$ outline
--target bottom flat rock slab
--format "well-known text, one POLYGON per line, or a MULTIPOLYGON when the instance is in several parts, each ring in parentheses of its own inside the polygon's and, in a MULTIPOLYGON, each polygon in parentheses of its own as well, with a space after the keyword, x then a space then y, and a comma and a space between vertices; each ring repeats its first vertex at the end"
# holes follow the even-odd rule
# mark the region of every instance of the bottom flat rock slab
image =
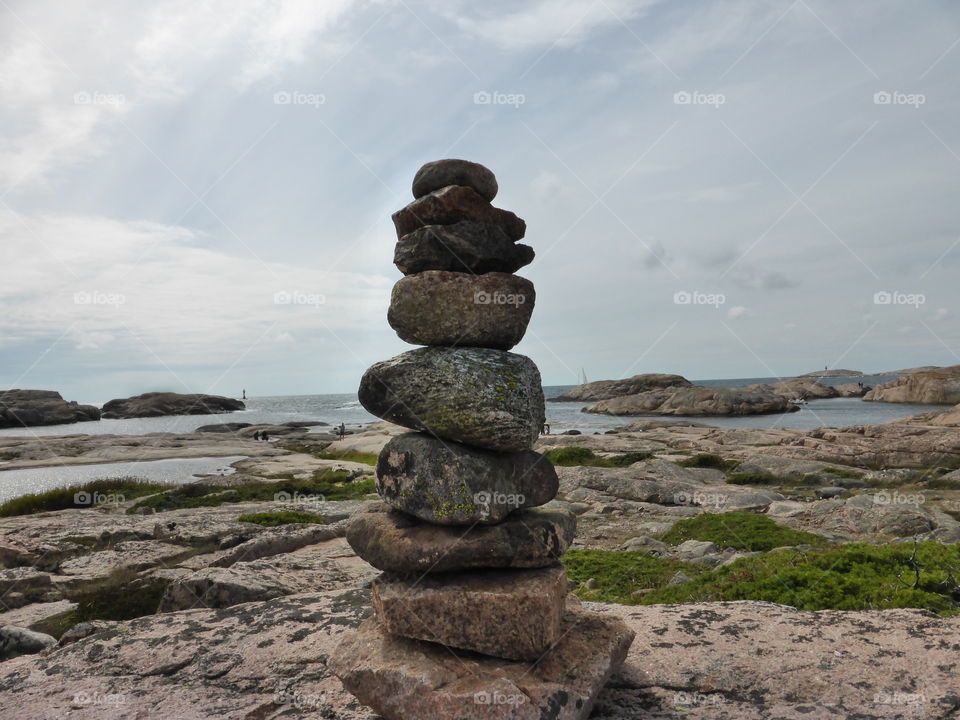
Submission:
POLYGON ((560 641, 536 663, 515 662, 447 648, 441 645, 387 635, 375 619, 368 619, 337 648, 328 665, 353 695, 388 720, 582 720, 588 717, 600 690, 624 661, 635 633, 616 618, 571 607, 564 616, 560 641))

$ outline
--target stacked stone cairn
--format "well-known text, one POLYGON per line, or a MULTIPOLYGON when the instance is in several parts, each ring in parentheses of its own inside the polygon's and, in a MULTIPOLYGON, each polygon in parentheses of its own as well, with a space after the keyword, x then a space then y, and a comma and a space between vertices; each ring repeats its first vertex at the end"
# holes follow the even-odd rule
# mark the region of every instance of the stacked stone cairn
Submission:
POLYGON ((392 215, 398 236, 394 262, 405 276, 394 286, 387 320, 403 341, 423 346, 372 366, 361 379, 359 400, 372 414, 415 431, 391 438, 378 457, 377 490, 383 501, 369 504, 353 515, 346 539, 361 558, 384 572, 372 584, 374 614, 343 642, 331 659, 331 668, 357 698, 389 720, 471 720, 483 718, 587 718, 601 687, 624 660, 634 634, 619 620, 584 610, 569 592, 567 576, 559 560, 574 538, 575 516, 567 510, 540 508, 556 496, 559 478, 549 460, 532 449, 546 417, 539 369, 529 358, 509 352, 524 336, 536 300, 532 283, 513 274, 535 257, 531 247, 517 243, 526 231, 524 220, 491 204, 499 188, 492 171, 464 160, 441 160, 423 165, 413 181, 414 202, 392 215))

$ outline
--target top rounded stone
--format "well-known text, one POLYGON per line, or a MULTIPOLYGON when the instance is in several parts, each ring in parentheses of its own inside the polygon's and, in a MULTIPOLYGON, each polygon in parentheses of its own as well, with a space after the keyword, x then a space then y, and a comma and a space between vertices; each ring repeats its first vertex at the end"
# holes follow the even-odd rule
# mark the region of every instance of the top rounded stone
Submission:
POLYGON ((415 175, 412 188, 414 198, 418 199, 444 187, 457 185, 471 188, 488 201, 492 201, 498 193, 498 184, 492 171, 480 164, 460 159, 443 159, 426 163, 415 175))

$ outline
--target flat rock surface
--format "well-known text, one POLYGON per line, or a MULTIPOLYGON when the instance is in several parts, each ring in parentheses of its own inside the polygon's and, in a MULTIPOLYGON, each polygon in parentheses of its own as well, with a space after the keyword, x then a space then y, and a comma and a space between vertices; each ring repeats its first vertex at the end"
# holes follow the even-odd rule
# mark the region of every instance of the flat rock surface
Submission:
POLYGON ((570 511, 535 509, 516 511, 500 524, 474 527, 439 526, 421 521, 391 508, 386 503, 372 502, 359 509, 351 519, 347 532, 347 540, 358 555, 377 568, 385 571, 415 573, 436 573, 474 568, 533 568, 555 565, 572 542, 576 523, 575 517, 570 511))
MULTIPOLYGON (((960 688, 955 662, 960 644, 960 617, 938 618, 912 609, 865 612, 804 612, 768 603, 738 602, 663 606, 627 606, 588 604, 584 607, 624 621, 636 634, 625 664, 599 695, 592 720, 833 720, 837 718, 945 720, 956 718, 960 688)), ((6 661, 0 674, 0 707, 14 706, 20 719, 126 720, 135 717, 185 720, 235 718, 336 718, 340 720, 374 720, 379 716, 358 704, 326 665, 338 644, 371 612, 369 591, 341 590, 292 596, 220 610, 196 610, 158 615, 117 623, 75 643, 42 654, 6 661)))
POLYGON ((373 618, 365 622, 355 634, 348 635, 332 657, 330 666, 350 691, 389 720, 450 720, 479 720, 489 718, 513 718, 517 720, 579 720, 588 717, 597 696, 611 674, 621 665, 634 634, 625 624, 610 617, 573 608, 564 615, 560 640, 536 663, 514 662, 472 654, 458 653, 439 645, 385 635, 373 618))
POLYGON ((518 453, 499 453, 437 439, 423 433, 408 433, 392 439, 381 452, 377 467, 377 486, 379 495, 392 506, 429 522, 447 525, 493 524, 502 521, 509 513, 521 508, 541 506, 556 496, 559 482, 555 468, 546 457, 533 451, 518 453))
POLYGON ((536 295, 532 282, 515 275, 497 272, 478 275, 463 272, 427 271, 402 278, 393 288, 387 321, 403 341, 416 345, 462 347, 481 347, 509 350, 522 340, 534 308, 536 295))
POLYGON ((567 576, 563 566, 529 570, 489 570, 426 576, 416 579, 384 574, 373 582, 372 593, 376 616, 383 630, 389 634, 435 642, 454 648, 470 650, 500 658, 535 661, 559 640, 567 593, 567 576))

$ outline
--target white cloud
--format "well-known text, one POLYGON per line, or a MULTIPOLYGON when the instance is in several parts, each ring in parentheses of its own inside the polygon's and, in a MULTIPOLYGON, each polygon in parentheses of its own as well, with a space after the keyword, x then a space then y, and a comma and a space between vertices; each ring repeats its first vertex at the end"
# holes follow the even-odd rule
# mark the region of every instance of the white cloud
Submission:
POLYGON ((732 307, 727 310, 727 317, 732 320, 746 317, 751 314, 752 314, 748 307, 738 305, 732 307))

